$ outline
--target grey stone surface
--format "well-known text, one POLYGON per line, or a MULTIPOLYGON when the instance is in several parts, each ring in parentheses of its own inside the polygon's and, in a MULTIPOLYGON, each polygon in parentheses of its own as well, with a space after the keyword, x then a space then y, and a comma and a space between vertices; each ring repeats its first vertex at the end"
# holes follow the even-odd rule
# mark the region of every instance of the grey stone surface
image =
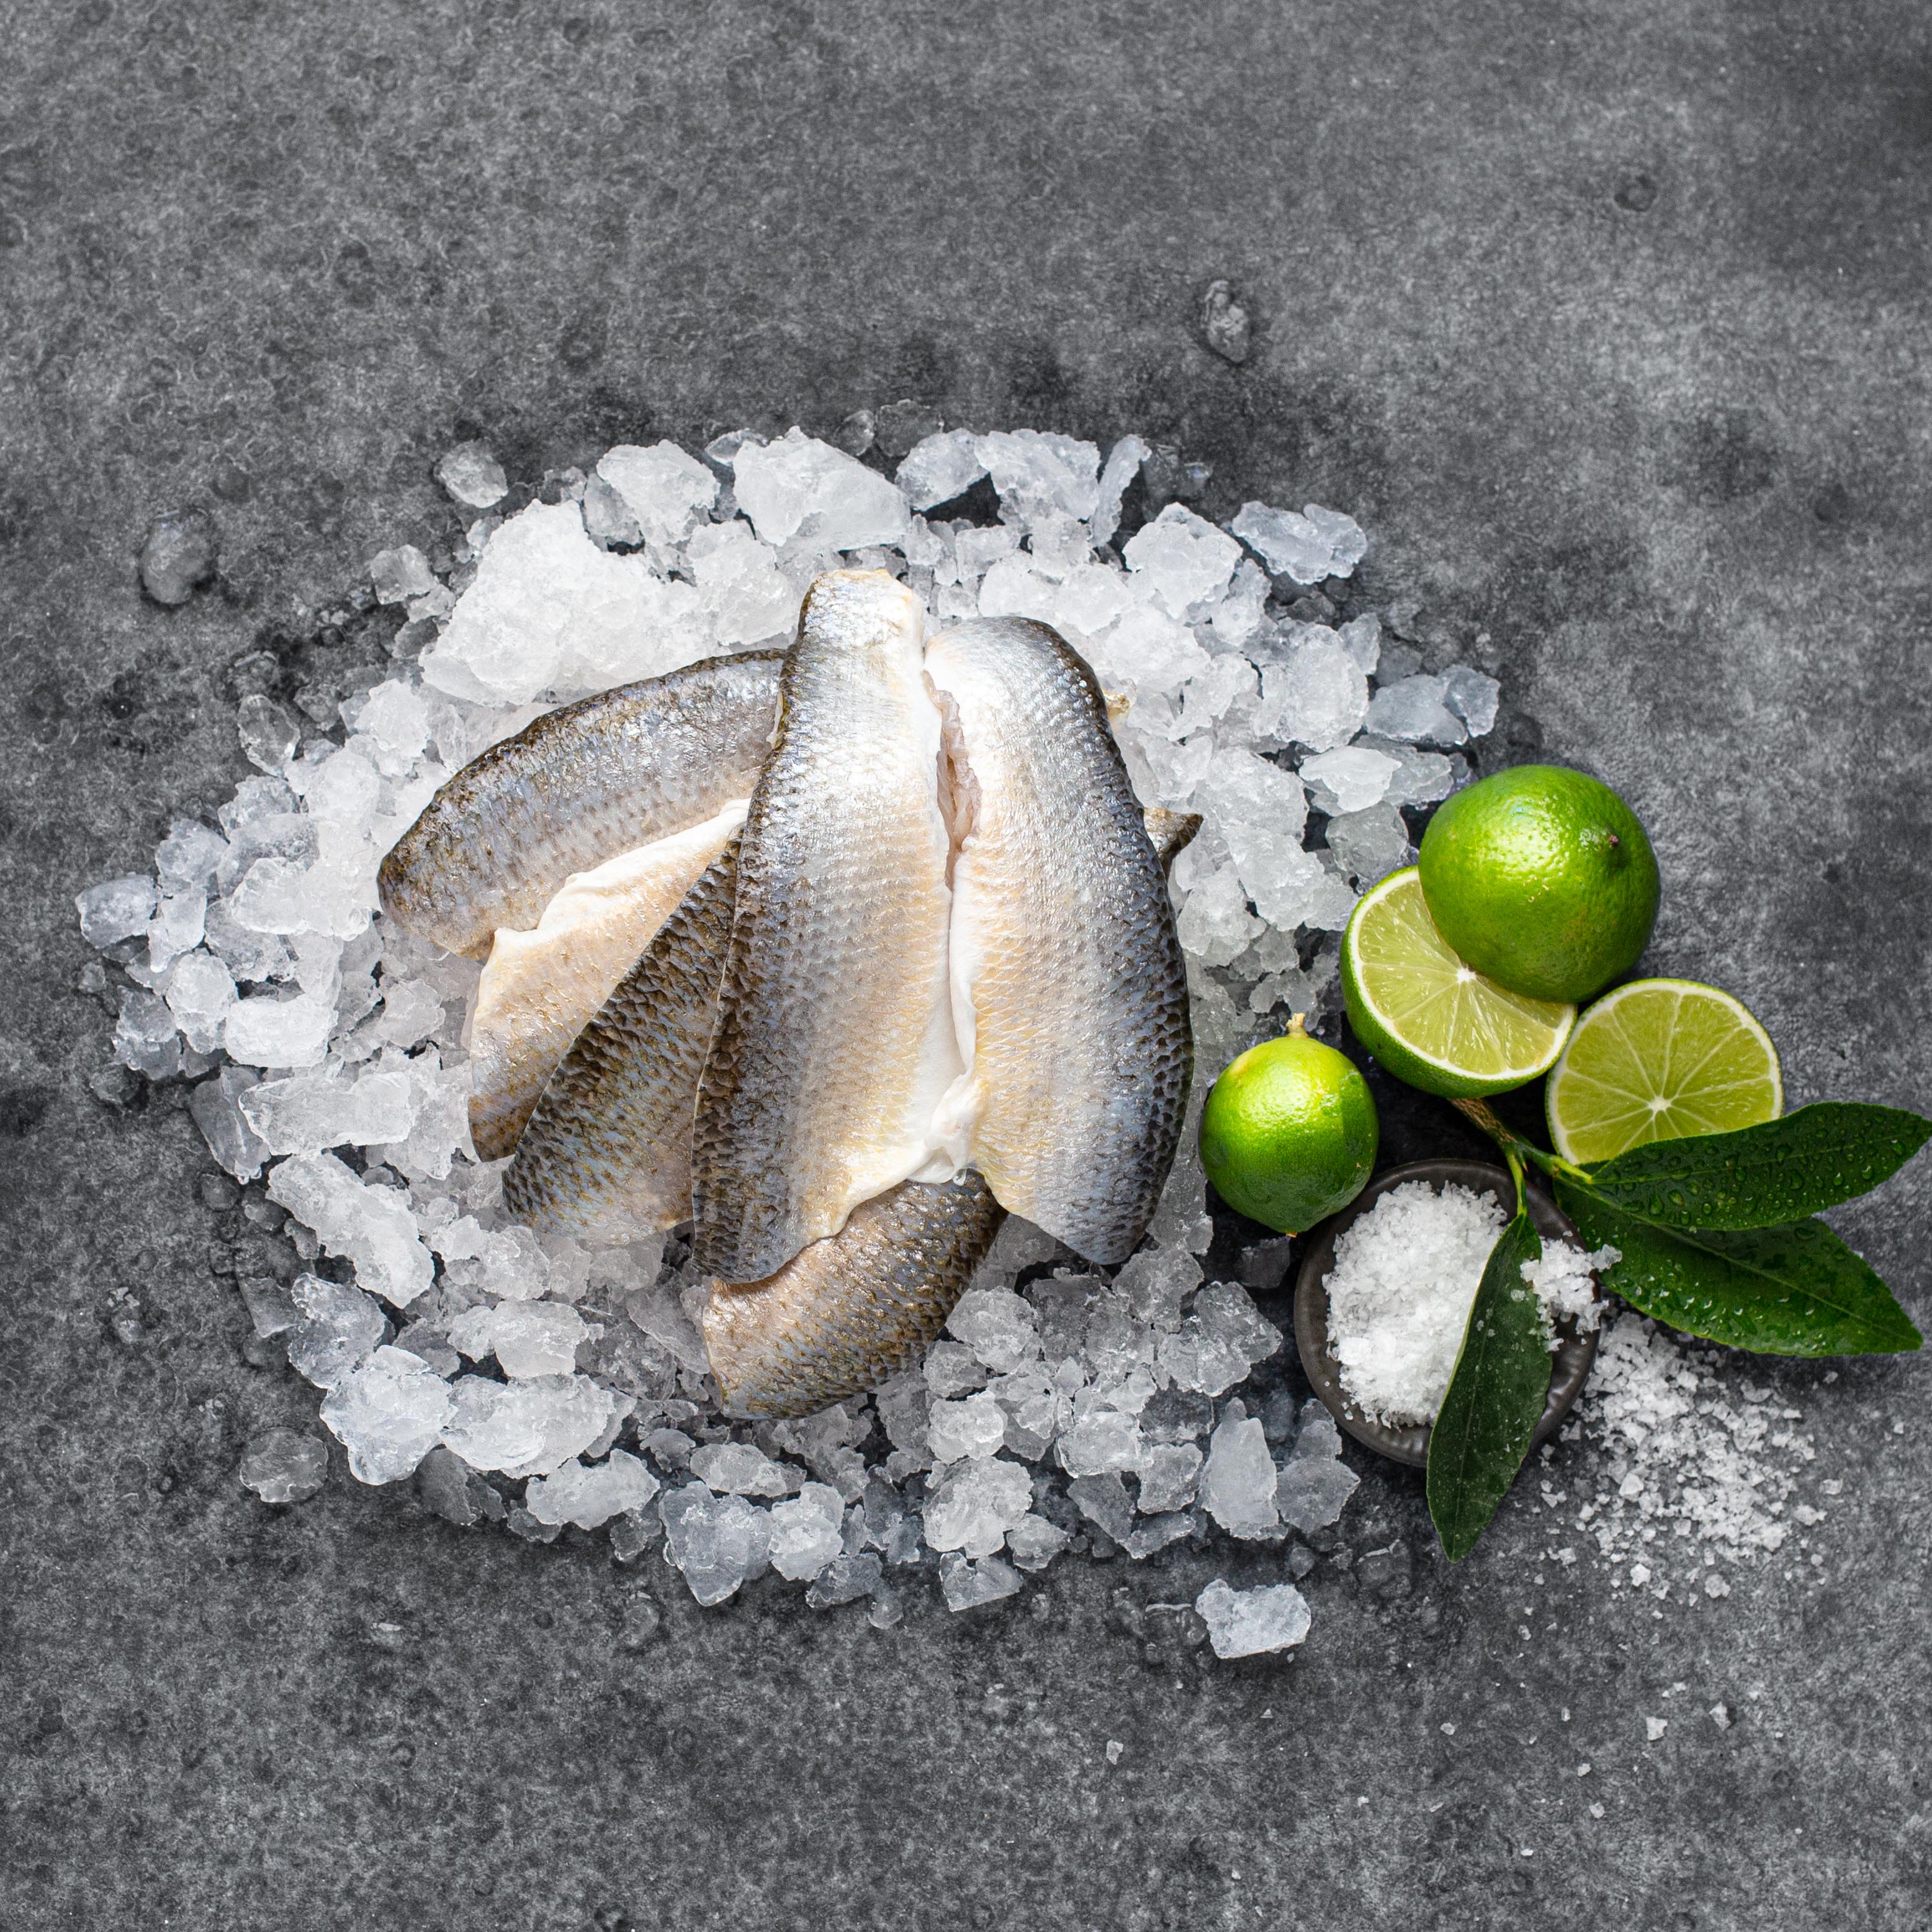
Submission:
MULTIPOLYGON (((1454 1575, 1434 1557, 1417 1484, 1375 1464, 1306 1588, 1315 1630, 1295 1659, 1206 1665, 1144 1606, 1191 1597, 1216 1565, 1183 1546, 1142 1566, 1062 1562, 1022 1599, 883 1634, 770 1582, 702 1613, 653 1558, 626 1572, 574 1531, 548 1547, 451 1525, 332 1468, 315 1501, 272 1510, 236 1479, 249 1440, 314 1424, 314 1394, 262 1358, 227 1271, 275 1255, 226 1205, 177 1092, 97 1098, 110 1018, 85 990, 72 895, 146 860, 173 810, 214 804, 239 774, 229 664, 262 644, 311 665, 356 644, 296 644, 296 602, 328 603, 383 544, 446 542, 454 524, 429 469, 450 442, 482 434, 524 484, 616 438, 800 419, 817 430, 910 397, 957 421, 1152 434, 1214 465, 1211 508, 1253 495, 1345 506, 1371 531, 1376 595, 1417 600, 1425 657, 1468 650, 1502 677, 1513 738, 1609 776, 1646 817, 1669 883, 1653 959, 1745 996, 1784 1046, 1791 1092, 1932 1104, 1928 990, 1932 590, 1926 562, 1932 16, 1907 3, 1719 4, 1082 7, 262 5, 89 1, 0 12, 0 619, 10 727, 0 745, 0 1924, 23 1928, 1204 1926, 1917 1927, 1932 1910, 1922 1636, 1931 1446, 1918 1362, 1769 1366, 1846 1486, 1812 1589, 1753 1571, 1724 1603, 1652 1616, 1588 1563, 1542 1570, 1543 1525, 1520 1506, 1454 1575), (136 557, 154 516, 198 505, 217 524, 219 579, 172 610, 142 598, 136 557), (1200 338, 1203 292, 1221 277, 1252 317, 1252 352, 1235 367, 1200 338)), ((1926 1162, 1840 1222, 1925 1318, 1926 1162)), ((1461 1145, 1445 1117, 1417 1106, 1394 1120, 1390 1156, 1461 1145)))

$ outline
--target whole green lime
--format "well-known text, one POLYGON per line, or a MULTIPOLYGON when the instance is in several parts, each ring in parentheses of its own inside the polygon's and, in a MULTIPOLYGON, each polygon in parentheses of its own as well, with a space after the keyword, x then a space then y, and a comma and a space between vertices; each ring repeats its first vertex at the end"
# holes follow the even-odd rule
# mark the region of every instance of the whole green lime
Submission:
POLYGON ((1200 1144, 1206 1174, 1223 1199, 1240 1212, 1281 1232, 1299 1232, 1351 1202, 1370 1178, 1378 1144, 1378 1122, 1372 1097, 1360 1073, 1346 1055, 1306 1036, 1298 1015, 1288 1034, 1240 1054, 1221 1074, 1206 1100, 1201 1124, 1200 1144))
POLYGON ((1540 1000, 1583 1003, 1636 964, 1647 944, 1657 914, 1660 886, 1656 859, 1640 820, 1616 791, 1592 776, 1568 768, 1533 764, 1508 770, 1467 788, 1443 804, 1426 830, 1419 852, 1420 883, 1430 914, 1445 941, 1467 964, 1505 988, 1540 1000))

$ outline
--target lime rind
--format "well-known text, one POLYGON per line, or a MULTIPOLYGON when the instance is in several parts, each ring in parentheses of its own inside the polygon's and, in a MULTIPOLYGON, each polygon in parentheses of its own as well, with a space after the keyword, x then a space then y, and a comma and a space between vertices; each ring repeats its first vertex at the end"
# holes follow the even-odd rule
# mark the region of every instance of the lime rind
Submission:
POLYGON ((1358 1038, 1390 1072, 1412 1085, 1448 1097, 1475 1096, 1507 1090, 1538 1078, 1557 1060, 1575 1023, 1575 1007, 1511 992, 1476 973, 1450 950, 1429 914, 1416 867, 1409 867, 1380 881, 1358 904, 1344 935, 1342 963, 1345 1000, 1358 1038))
POLYGON ((1583 1165, 1603 1162, 1636 1145, 1699 1134, 1730 1131, 1777 1118, 1783 1111, 1781 1070, 1774 1044, 1749 1009, 1722 989, 1684 980, 1654 979, 1630 982, 1605 995, 1583 1014, 1552 1072, 1546 1093, 1546 1118, 1552 1144, 1562 1158, 1583 1165))

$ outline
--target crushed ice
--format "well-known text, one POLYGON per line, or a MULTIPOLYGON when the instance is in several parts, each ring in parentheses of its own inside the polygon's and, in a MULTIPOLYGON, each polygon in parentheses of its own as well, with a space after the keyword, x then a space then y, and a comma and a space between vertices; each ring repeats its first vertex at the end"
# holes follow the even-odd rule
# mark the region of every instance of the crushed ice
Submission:
MULTIPOLYGON (((1175 1541, 1276 1549, 1336 1522, 1355 1484, 1326 1412, 1276 1391, 1264 1426, 1252 1378, 1282 1341, 1241 1286, 1203 1279, 1211 1230, 1194 1134, 1205 1085, 1234 1053, 1334 995, 1337 935, 1360 892, 1413 856, 1401 809, 1440 800, 1470 774, 1459 747, 1494 723, 1496 681, 1466 665, 1429 673, 1372 613, 1331 622, 1366 539, 1350 518, 1324 506, 1248 504, 1222 529, 1188 507, 1202 474, 1135 436, 1110 451, 1057 434, 937 430, 914 445, 893 478, 798 430, 775 440, 738 432, 693 454, 669 442, 617 447, 517 507, 501 464, 480 442, 450 450, 436 472, 468 526, 453 554, 397 544, 372 557, 358 606, 398 613, 388 675, 350 688, 244 697, 237 733, 254 770, 211 824, 177 820, 148 874, 112 879, 80 896, 81 930, 120 970, 115 1058, 149 1079, 192 1081, 189 1108, 218 1162, 250 1190, 249 1220, 287 1234, 302 1267, 239 1282, 256 1333, 324 1392, 320 1414, 363 1482, 413 1480, 422 1503, 456 1523, 498 1520, 532 1540, 601 1528, 626 1562, 661 1542, 700 1603, 721 1603, 768 1568, 806 1586, 814 1607, 868 1599, 881 1626, 922 1574, 955 1610, 1001 1599, 1069 1550, 1144 1559, 1175 1541), (380 858, 453 771, 550 705, 718 652, 787 640, 811 578, 839 564, 890 570, 946 619, 1017 613, 1059 628, 1128 707, 1116 730, 1142 800, 1205 816, 1172 881, 1192 988, 1198 1080, 1178 1160, 1144 1249, 1109 1280, 1021 1221, 1010 1221, 925 1365, 807 1421, 750 1426, 720 1415, 692 1313, 695 1282, 676 1238, 597 1252, 512 1226, 467 1140, 465 1021, 479 970, 386 926, 375 890, 380 858), (995 526, 928 517, 985 478, 999 497, 995 526), (1136 478, 1152 515, 1114 547, 1136 478), (1328 817, 1326 842, 1306 846, 1311 809, 1328 817)), ((1220 1655, 1298 1643, 1308 1610, 1291 1583, 1238 1592, 1217 1580, 1198 1604, 1220 1655)), ((268 1502, 297 1501, 319 1480, 316 1441, 278 1432, 250 1449, 242 1478, 268 1502)))

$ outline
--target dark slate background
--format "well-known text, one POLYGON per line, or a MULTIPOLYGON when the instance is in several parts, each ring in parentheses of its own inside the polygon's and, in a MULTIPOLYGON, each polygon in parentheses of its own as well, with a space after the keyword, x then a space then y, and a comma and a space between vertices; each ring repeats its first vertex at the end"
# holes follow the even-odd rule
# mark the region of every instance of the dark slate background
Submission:
MULTIPOLYGON (((1520 738, 1612 778, 1650 824, 1668 882, 1653 961, 1743 994, 1782 1043, 1791 1094, 1932 1104, 1928 1032, 1928 238, 1932 222, 1932 16, 1911 0, 1190 4, 336 4, 18 0, 0 11, 0 1241, 4 1244, 0 1921, 10 1928, 1269 1926, 1918 1927, 1932 1914, 1922 1660, 1929 1448, 1918 1364, 1770 1367, 1844 1484, 1814 1588, 1749 1571, 1727 1602, 1653 1617, 1589 1562, 1540 1568, 1549 1534, 1520 1502, 1454 1576, 1434 1558, 1416 1483, 1375 1466, 1309 1584, 1316 1629, 1296 1658, 1204 1667, 1144 1606, 1191 1596, 1214 1565, 1063 1563, 1015 1604, 880 1634, 772 1584, 703 1615, 653 1558, 630 1575, 575 1534, 549 1549, 453 1528, 334 1469, 314 1502, 271 1513, 233 1480, 250 1433, 313 1418, 314 1393, 248 1358, 229 1224, 198 1198, 206 1155, 173 1096, 117 1110, 93 1096, 109 1020, 82 991, 73 894, 148 859, 171 813, 216 804, 240 773, 224 667, 342 593, 376 547, 453 527, 428 466, 460 434, 485 434, 526 484, 620 437, 697 437, 751 419, 829 428, 854 407, 916 398, 955 422, 1154 434, 1214 466, 1211 512, 1255 495, 1346 506, 1372 532, 1372 592, 1420 602, 1432 647, 1496 665, 1520 738), (133 558, 153 514, 195 501, 219 523, 221 579, 178 612, 142 602, 133 558), (1234 369, 1198 339, 1200 290, 1229 276, 1257 318, 1255 355, 1234 369), (1400 1536, 1414 1567, 1360 1565, 1400 1536)), ((1925 1162, 1839 1222, 1927 1316, 1925 1162)))

